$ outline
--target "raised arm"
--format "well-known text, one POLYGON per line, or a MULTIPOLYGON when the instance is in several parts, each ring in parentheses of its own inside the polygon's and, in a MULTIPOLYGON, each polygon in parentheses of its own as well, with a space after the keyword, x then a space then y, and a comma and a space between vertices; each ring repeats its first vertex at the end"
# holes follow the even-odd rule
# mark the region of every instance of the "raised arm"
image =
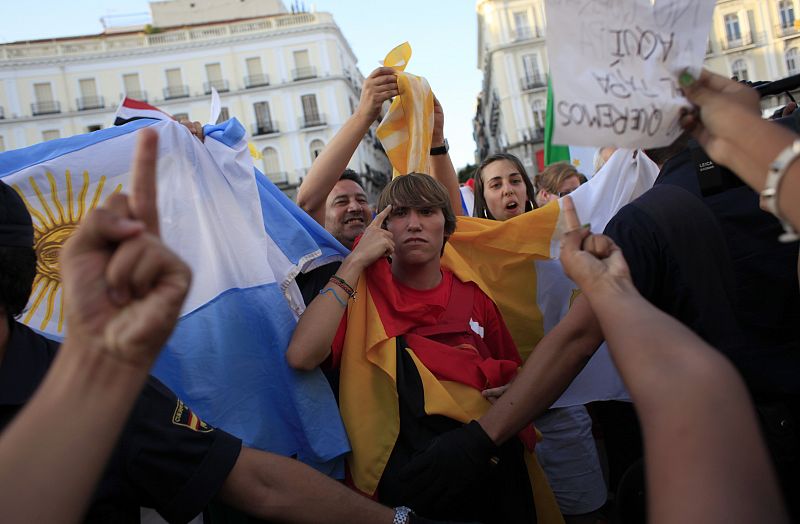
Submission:
MULTIPOLYGON (((443 154, 430 156, 431 176, 441 183, 447 190, 450 197, 452 210, 456 216, 462 216, 463 212, 459 187, 458 177, 448 151, 443 154)), ((434 96, 434 126, 432 134, 431 149, 445 147, 444 124, 444 116, 443 109, 437 98, 434 96)))
POLYGON ((395 69, 386 67, 381 67, 376 69, 365 79, 358 108, 331 140, 315 160, 299 188, 297 196, 297 204, 313 218, 324 227, 325 217, 325 203, 328 195, 347 166, 362 139, 378 116, 383 102, 399 94, 395 69))
POLYGON ((636 290, 621 251, 608 236, 590 235, 587 228, 581 228, 568 197, 564 204, 569 231, 562 241, 561 260, 566 272, 583 290, 598 318, 615 362, 634 402, 643 430, 650 521, 654 523, 687 522, 734 523, 787 521, 775 475, 759 432, 754 409, 742 379, 727 359, 684 326, 649 303, 636 290))
MULTIPOLYGON (((776 123, 763 119, 760 114, 759 97, 755 89, 704 70, 697 81, 686 73, 680 78, 686 97, 699 107, 699 117, 694 113, 685 114, 680 123, 690 130, 714 161, 731 169, 746 183, 756 191, 763 191, 770 165, 782 151, 800 138, 797 134, 776 123)), ((796 230, 800 229, 800 206, 796 205, 800 197, 800 162, 795 161, 790 165, 779 187, 777 206, 781 214, 796 230)))
MULTIPOLYGON (((300 318, 289 345, 286 355, 288 364, 293 368, 303 370, 310 370, 320 365, 331 354, 331 346, 349 299, 348 295, 336 284, 329 281, 322 289, 319 294, 309 305, 300 318)), ((345 259, 335 275, 355 289, 363 270, 381 257, 392 255, 394 248, 394 242, 391 233, 381 227, 391 211, 391 206, 387 206, 372 222, 366 229, 357 246, 345 259)))
POLYGON ((156 135, 152 130, 142 129, 134 162, 132 196, 112 195, 104 205, 88 215, 62 251, 60 260, 68 335, 43 382, 31 400, 0 437, 0 504, 5 522, 75 522, 80 520, 129 412, 143 385, 153 362, 175 326, 191 277, 190 269, 159 240, 155 194, 156 135), (66 414, 69 420, 53 432, 53 420, 64 420, 66 414))

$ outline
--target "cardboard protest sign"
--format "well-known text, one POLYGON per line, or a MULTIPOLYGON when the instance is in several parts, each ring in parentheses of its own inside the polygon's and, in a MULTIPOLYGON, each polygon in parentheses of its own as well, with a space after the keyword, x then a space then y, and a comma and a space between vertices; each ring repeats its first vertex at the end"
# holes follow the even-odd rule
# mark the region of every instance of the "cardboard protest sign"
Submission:
POLYGON ((627 148, 649 148, 669 145, 682 132, 678 122, 680 108, 690 105, 680 94, 677 78, 686 68, 698 75, 704 58, 714 0, 546 0, 547 32, 547 48, 554 95, 554 143, 589 146, 615 146, 627 148))

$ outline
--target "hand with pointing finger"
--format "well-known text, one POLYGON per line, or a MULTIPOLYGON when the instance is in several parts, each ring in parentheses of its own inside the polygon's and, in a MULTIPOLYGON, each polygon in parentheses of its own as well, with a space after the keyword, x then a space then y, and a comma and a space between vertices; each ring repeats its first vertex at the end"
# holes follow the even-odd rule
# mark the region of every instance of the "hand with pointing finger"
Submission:
POLYGON ((149 369, 164 344, 174 328, 191 280, 191 272, 187 265, 163 244, 159 237, 158 216, 156 204, 156 156, 158 135, 147 128, 141 130, 132 168, 132 195, 116 194, 111 196, 104 205, 90 212, 63 248, 60 260, 64 290, 65 315, 69 331, 67 339, 81 347, 104 352, 139 369, 149 369))
POLYGON ((393 206, 389 205, 378 214, 372 221, 358 241, 353 251, 349 257, 362 269, 367 267, 377 260, 383 257, 387 257, 393 254, 395 245, 392 233, 383 228, 384 223, 391 212, 393 206))
POLYGON ((581 226, 571 197, 567 196, 561 200, 565 217, 566 231, 561 240, 561 251, 560 260, 566 273, 582 290, 587 291, 594 286, 616 281, 626 281, 632 285, 628 267, 620 249, 610 238, 604 235, 592 234, 589 228, 581 226))

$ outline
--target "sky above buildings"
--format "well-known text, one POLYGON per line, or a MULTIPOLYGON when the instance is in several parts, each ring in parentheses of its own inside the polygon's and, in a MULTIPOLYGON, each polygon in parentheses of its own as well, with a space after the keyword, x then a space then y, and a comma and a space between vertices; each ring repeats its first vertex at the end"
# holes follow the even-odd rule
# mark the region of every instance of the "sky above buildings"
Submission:
MULTIPOLYGON (((473 161, 475 146, 472 136, 472 118, 475 112, 476 98, 481 86, 482 74, 477 66, 477 20, 474 0, 406 0, 402 2, 383 0, 305 0, 307 10, 331 12, 356 55, 360 71, 367 77, 392 47, 407 40, 414 50, 407 71, 427 78, 445 110, 445 132, 451 147, 451 156, 457 169, 473 161)), ((100 17, 149 13, 147 0, 81 0, 77 3, 60 0, 30 0, 5 11, 0 19, 0 42, 101 33, 103 28, 100 22, 100 17)), ((284 0, 287 10, 294 0, 284 0)))

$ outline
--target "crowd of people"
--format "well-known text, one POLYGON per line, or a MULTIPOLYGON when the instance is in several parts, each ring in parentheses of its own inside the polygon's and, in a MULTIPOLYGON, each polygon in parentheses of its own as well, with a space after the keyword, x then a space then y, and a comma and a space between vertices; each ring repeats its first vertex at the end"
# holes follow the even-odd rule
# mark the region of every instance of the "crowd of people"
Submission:
MULTIPOLYGON (((68 335, 60 346, 20 323, 36 271, 33 222, 20 195, 0 180, 0 514, 9 522, 137 522, 140 506, 155 508, 168 522, 187 522, 218 501, 260 520, 287 522, 481 522, 485 523, 712 522, 787 522, 800 519, 800 331, 798 227, 800 220, 800 137, 793 127, 761 118, 758 95, 749 87, 704 71, 697 79, 685 72, 679 81, 691 105, 680 117, 685 133, 669 147, 649 150, 600 149, 590 181, 568 163, 552 164, 531 179, 519 157, 492 154, 474 171, 472 216, 486 226, 519 222, 557 208, 561 234, 557 259, 535 261, 543 332, 530 334, 531 347, 518 347, 490 290, 460 277, 442 261, 445 250, 465 219, 461 188, 447 150, 442 105, 435 99, 428 174, 410 173, 395 177, 380 194, 374 215, 360 178, 346 167, 385 102, 401 94, 394 68, 379 67, 366 78, 358 108, 319 155, 298 191, 297 204, 349 250, 347 257, 296 276, 306 306, 286 351, 287 365, 302 372, 322 368, 330 380, 352 448, 345 482, 334 481, 291 458, 243 446, 239 438, 197 420, 202 432, 172 421, 193 412, 148 372, 176 324, 191 283, 191 269, 160 240, 156 188, 156 133, 143 128, 132 167, 130 195, 116 194, 90 213, 61 250, 60 267, 68 335), (598 351, 609 351, 631 400, 552 407, 598 351), (708 155, 725 182, 709 183, 697 169, 698 155, 708 155)), ((224 521, 224 516, 206 513, 206 522, 224 521)), ((187 125, 202 140, 202 127, 187 125)))

